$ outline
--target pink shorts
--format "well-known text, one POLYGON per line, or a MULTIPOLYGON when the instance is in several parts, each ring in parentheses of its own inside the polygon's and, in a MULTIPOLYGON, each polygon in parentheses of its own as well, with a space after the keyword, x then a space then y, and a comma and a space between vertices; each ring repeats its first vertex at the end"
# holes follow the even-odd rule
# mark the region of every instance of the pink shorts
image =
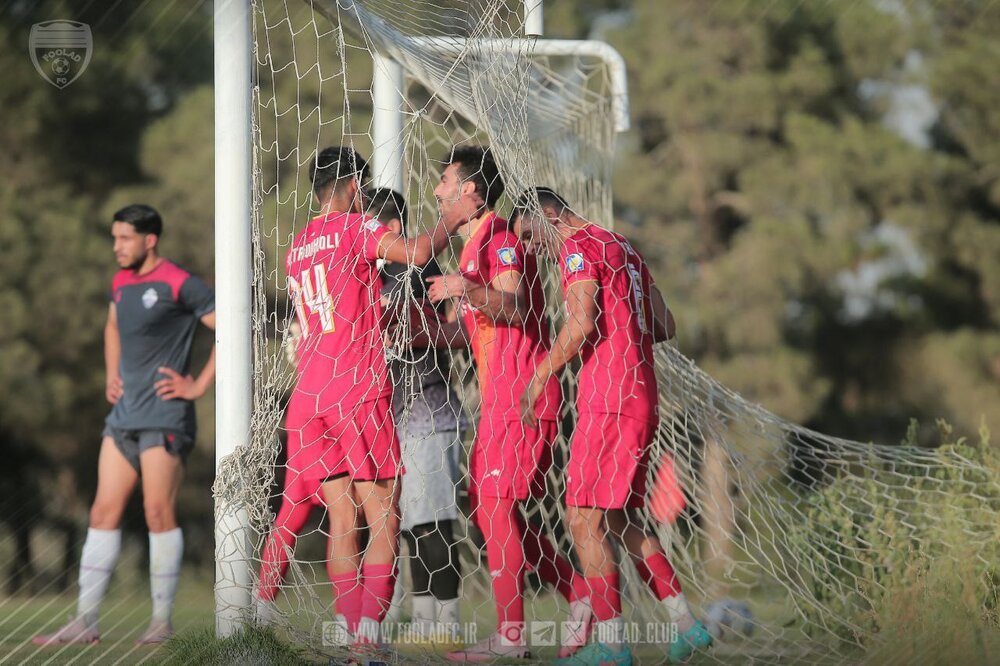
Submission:
POLYGON ((552 445, 558 434, 558 425, 556 421, 539 421, 537 429, 529 429, 519 420, 495 420, 487 417, 480 420, 470 459, 470 493, 483 496, 523 500, 530 496, 544 496, 546 487, 544 476, 551 464, 552 445))
POLYGON ((603 508, 607 509, 640 508, 645 506, 646 480, 651 446, 657 427, 657 423, 613 413, 580 413, 570 446, 570 455, 567 467, 566 502, 567 506, 603 508))
POLYGON ((356 404, 351 412, 342 416, 331 414, 316 414, 307 410, 294 396, 289 404, 286 420, 286 429, 288 433, 288 475, 294 475, 290 481, 298 483, 321 482, 326 479, 346 472, 352 479, 365 481, 395 478, 402 474, 400 446, 391 412, 391 396, 356 404))
MULTIPOLYGON (((298 471, 288 468, 285 475, 285 482, 282 494, 284 499, 292 504, 297 505, 304 502, 308 502, 321 507, 324 503, 320 489, 324 479, 308 479, 298 471)), ((346 465, 340 472, 335 472, 332 477, 346 472, 346 465)))

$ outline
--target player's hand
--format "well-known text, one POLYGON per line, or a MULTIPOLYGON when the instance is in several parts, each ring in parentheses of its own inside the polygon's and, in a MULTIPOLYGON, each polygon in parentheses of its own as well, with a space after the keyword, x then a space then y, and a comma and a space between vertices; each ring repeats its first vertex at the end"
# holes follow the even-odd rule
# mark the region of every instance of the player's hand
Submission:
POLYGON ((429 284, 427 295, 429 300, 433 303, 438 303, 446 300, 450 298, 465 296, 466 290, 467 282, 463 276, 459 274, 450 274, 443 276, 435 276, 426 279, 429 284))
POLYGON ((114 405, 124 395, 123 382, 119 375, 116 375, 107 377, 106 386, 106 398, 108 402, 114 405))
POLYGON ((161 367, 157 370, 168 377, 158 381, 154 384, 158 396, 164 400, 180 399, 193 400, 200 398, 204 391, 200 389, 191 375, 184 376, 169 368, 161 367))
POLYGON ((520 399, 521 419, 524 424, 531 428, 536 428, 538 420, 535 408, 536 402, 541 395, 544 389, 544 384, 538 380, 537 376, 533 376, 520 399))

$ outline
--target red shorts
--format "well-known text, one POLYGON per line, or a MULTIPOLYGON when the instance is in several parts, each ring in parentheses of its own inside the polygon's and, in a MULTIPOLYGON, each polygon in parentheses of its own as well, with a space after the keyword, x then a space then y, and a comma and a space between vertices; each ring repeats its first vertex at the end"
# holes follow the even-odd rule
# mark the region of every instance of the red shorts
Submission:
POLYGON ((537 429, 529 429, 519 420, 496 420, 485 417, 480 420, 470 459, 470 493, 483 496, 522 500, 527 499, 529 495, 540 496, 545 494, 545 474, 551 464, 552 445, 558 433, 557 421, 539 421, 537 429))
POLYGON ((294 482, 305 483, 320 481, 346 472, 353 480, 378 480, 398 477, 403 473, 399 443, 391 410, 391 396, 357 404, 351 412, 342 416, 310 412, 294 395, 289 404, 286 420, 286 429, 288 433, 288 472, 294 482))
POLYGON ((646 482, 651 445, 658 424, 615 413, 580 413, 570 446, 570 455, 567 467, 566 502, 567 506, 603 508, 607 509, 640 508, 645 506, 646 482))
MULTIPOLYGON (((308 479, 298 471, 289 468, 286 470, 284 488, 282 494, 284 499, 295 506, 306 501, 318 506, 325 505, 320 490, 324 479, 308 479)), ((346 467, 339 472, 335 472, 332 476, 346 472, 346 467)))

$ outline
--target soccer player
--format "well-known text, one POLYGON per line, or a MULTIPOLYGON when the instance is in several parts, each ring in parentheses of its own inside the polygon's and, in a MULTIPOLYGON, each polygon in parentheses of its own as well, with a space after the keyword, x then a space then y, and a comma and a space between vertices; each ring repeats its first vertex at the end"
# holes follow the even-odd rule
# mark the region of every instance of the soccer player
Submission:
MULTIPOLYGON (((577 601, 574 569, 522 515, 521 504, 530 494, 544 494, 544 475, 558 429, 557 421, 561 400, 558 378, 554 376, 544 386, 537 422, 527 427, 519 418, 519 401, 534 368, 548 349, 549 333, 543 311, 544 297, 534 257, 525 256, 522 245, 493 207, 503 191, 503 182, 490 152, 479 147, 454 147, 435 192, 442 218, 464 228, 465 244, 460 257, 460 273, 431 279, 429 294, 432 303, 460 296, 461 326, 473 349, 481 395, 481 415, 470 459, 470 494, 474 519, 484 535, 498 616, 498 632, 466 650, 448 654, 455 661, 482 662, 498 657, 529 658, 524 629, 524 574, 528 563, 573 604, 577 601)), ((465 337, 446 330, 444 338, 462 345, 465 337)))
POLYGON ((113 405, 104 429, 98 463, 98 483, 80 563, 77 615, 57 632, 32 639, 38 645, 99 642, 98 611, 120 551, 122 515, 135 488, 141 481, 145 519, 149 530, 152 621, 137 643, 156 645, 172 635, 171 616, 182 559, 183 537, 174 510, 185 459, 194 444, 196 433, 194 401, 205 393, 215 376, 215 351, 196 379, 189 374, 192 342, 199 321, 211 330, 215 328, 214 295, 211 289, 200 279, 158 254, 163 221, 155 209, 136 203, 114 213, 111 231, 115 256, 121 270, 114 276, 105 334, 106 399, 113 405))
POLYGON ((517 232, 531 254, 542 254, 557 260, 561 270, 567 318, 548 354, 539 360, 521 400, 523 419, 528 426, 538 421, 547 386, 573 358, 580 356, 577 404, 578 418, 566 472, 567 516, 577 555, 587 581, 597 638, 561 664, 632 664, 631 652, 623 643, 619 575, 611 540, 619 541, 654 595, 665 605, 679 635, 669 645, 669 660, 676 662, 688 658, 695 650, 709 646, 712 640, 704 626, 692 615, 673 570, 657 538, 644 530, 636 510, 644 506, 649 452, 658 422, 658 393, 653 361, 653 344, 673 337, 674 321, 642 258, 624 237, 577 216, 562 197, 547 187, 524 193, 516 204, 517 232), (537 197, 542 215, 534 214, 528 204, 537 197))
MULTIPOLYGON (((411 620, 423 639, 450 642, 457 630, 459 619, 459 562, 453 522, 459 518, 455 492, 459 476, 459 457, 464 420, 462 410, 449 387, 449 358, 441 349, 416 347, 403 352, 402 358, 390 362, 389 368, 393 383, 393 414, 400 435, 403 465, 407 472, 402 481, 400 501, 402 537, 408 544, 413 592, 411 620)), ((424 305, 428 278, 442 274, 436 262, 432 260, 420 271, 411 270, 405 263, 386 263, 382 270, 384 298, 392 310, 405 311, 424 305)), ((405 234, 407 207, 402 194, 387 188, 379 188, 370 193, 367 199, 368 214, 382 222, 396 234, 405 234)), ((421 314, 425 317, 440 318, 441 310, 427 309, 421 314)))
POLYGON ((301 329, 297 382, 288 406, 286 421, 290 451, 297 452, 288 461, 288 471, 309 484, 317 482, 330 519, 330 554, 328 568, 337 598, 337 606, 357 644, 379 643, 379 625, 388 610, 395 582, 399 532, 397 477, 401 474, 400 448, 392 416, 392 388, 385 356, 378 260, 424 265, 445 246, 451 231, 444 220, 431 232, 408 240, 376 220, 362 215, 361 183, 367 166, 351 147, 331 147, 321 151, 309 169, 319 213, 293 240, 286 261, 289 290, 301 329), (369 530, 368 544, 362 556, 357 524, 362 517, 369 530))
MULTIPOLYGON (((305 474, 290 469, 287 462, 291 461, 293 467, 301 467, 297 463, 302 443, 300 437, 288 438, 286 469, 281 505, 261 555, 261 562, 254 604, 256 623, 266 626, 272 623, 277 613, 274 602, 286 574, 297 539, 315 507, 326 507, 320 491, 322 479, 307 480, 305 474)), ((283 345, 290 364, 298 366, 298 346, 301 339, 301 326, 294 321, 289 324, 283 345)), ((346 466, 342 463, 330 476, 331 484, 339 480, 340 488, 331 488, 335 496, 347 495, 349 488, 345 474, 346 466)), ((341 613, 335 618, 346 634, 348 625, 347 620, 341 613)), ((333 560, 327 560, 328 569, 333 560)), ((331 571, 331 581, 335 577, 331 571)))

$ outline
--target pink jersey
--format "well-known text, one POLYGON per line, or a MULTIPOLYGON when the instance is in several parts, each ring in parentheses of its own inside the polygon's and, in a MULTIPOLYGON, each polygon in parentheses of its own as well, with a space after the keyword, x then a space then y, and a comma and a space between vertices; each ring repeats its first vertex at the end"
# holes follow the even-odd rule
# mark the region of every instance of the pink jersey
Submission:
MULTIPOLYGON (((473 230, 460 256, 460 269, 465 279, 480 285, 488 285, 498 276, 508 271, 519 271, 528 299, 527 316, 522 326, 497 321, 471 307, 467 301, 463 301, 461 310, 464 326, 471 336, 482 398, 481 414, 497 420, 518 420, 520 413, 520 399, 540 359, 550 347, 549 327, 544 312, 544 294, 535 257, 525 255, 521 243, 509 228, 508 222, 491 212, 473 223, 473 230)), ((559 414, 561 395, 559 383, 553 378, 536 405, 537 415, 544 420, 556 420, 559 414)))
POLYGON ((303 334, 299 347, 297 398, 317 414, 345 414, 361 403, 391 395, 391 386, 385 358, 383 335, 380 327, 381 307, 381 279, 376 266, 379 239, 389 230, 377 220, 353 213, 333 213, 313 219, 295 238, 287 254, 286 263, 289 290, 303 334))
POLYGON ((654 421, 657 417, 658 394, 653 362, 653 314, 650 296, 652 284, 651 276, 643 260, 624 237, 594 224, 582 228, 566 241, 560 254, 560 265, 564 292, 576 281, 595 281, 598 285, 597 301, 598 309, 597 329, 581 350, 582 366, 578 374, 578 411, 582 413, 616 413, 647 421, 654 421))

